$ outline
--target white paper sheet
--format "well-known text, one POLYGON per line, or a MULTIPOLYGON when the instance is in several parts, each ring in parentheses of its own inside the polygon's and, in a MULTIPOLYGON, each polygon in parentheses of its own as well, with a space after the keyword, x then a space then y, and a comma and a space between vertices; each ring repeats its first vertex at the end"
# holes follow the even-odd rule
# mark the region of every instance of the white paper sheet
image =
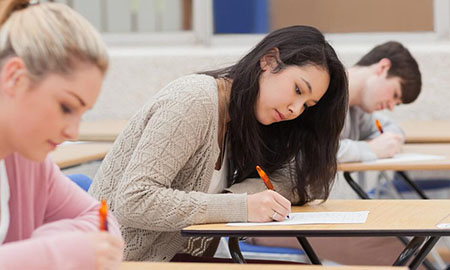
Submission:
POLYGON ((369 211, 360 211, 358 212, 315 212, 293 213, 290 214, 290 218, 284 221, 280 222, 254 223, 228 223, 227 226, 260 226, 275 225, 273 226, 282 225, 289 225, 312 224, 340 224, 344 223, 348 224, 355 223, 365 223, 369 213, 369 211))
POLYGON ((436 226, 439 228, 448 229, 446 228, 450 229, 450 223, 441 223, 436 226))
POLYGON ((419 161, 423 161, 436 160, 445 159, 445 156, 435 155, 422 154, 414 153, 401 153, 395 155, 391 158, 380 159, 373 161, 365 162, 363 163, 378 164, 393 163, 404 162, 419 161))

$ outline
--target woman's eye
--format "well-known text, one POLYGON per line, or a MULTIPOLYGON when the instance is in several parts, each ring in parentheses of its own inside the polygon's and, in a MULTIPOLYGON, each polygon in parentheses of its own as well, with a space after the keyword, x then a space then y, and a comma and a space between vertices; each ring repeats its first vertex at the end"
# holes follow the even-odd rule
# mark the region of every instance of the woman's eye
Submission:
POLYGON ((301 95, 301 92, 298 86, 296 86, 295 89, 296 93, 300 95, 301 95))
POLYGON ((62 104, 61 105, 61 109, 63 113, 67 114, 71 113, 71 109, 69 109, 66 105, 62 104))
POLYGON ((310 107, 307 105, 306 104, 306 103, 302 106, 304 106, 304 110, 306 110, 310 107))

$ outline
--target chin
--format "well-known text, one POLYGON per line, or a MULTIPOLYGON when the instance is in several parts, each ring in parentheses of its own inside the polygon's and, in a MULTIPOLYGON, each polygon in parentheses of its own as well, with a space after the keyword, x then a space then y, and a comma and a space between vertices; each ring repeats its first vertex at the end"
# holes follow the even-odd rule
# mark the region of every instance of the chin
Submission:
POLYGON ((374 108, 362 107, 360 108, 366 113, 370 113, 368 114, 373 113, 376 111, 378 111, 374 108))
POLYGON ((264 120, 266 119, 261 119, 261 118, 256 116, 256 118, 257 122, 261 124, 266 126, 271 124, 274 122, 266 121, 264 120))
POLYGON ((35 152, 30 152, 20 153, 22 156, 30 160, 37 162, 43 162, 46 158, 48 154, 48 152, 44 151, 33 151, 35 152))
POLYGON ((266 126, 270 125, 274 123, 276 122, 274 122, 266 121, 268 122, 264 121, 260 121, 258 120, 259 123, 266 126))

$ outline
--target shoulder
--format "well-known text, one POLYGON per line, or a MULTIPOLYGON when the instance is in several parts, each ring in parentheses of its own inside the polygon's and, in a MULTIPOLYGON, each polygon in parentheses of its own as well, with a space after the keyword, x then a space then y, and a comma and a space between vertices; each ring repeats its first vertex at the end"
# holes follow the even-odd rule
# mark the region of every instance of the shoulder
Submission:
POLYGON ((191 87, 195 89, 201 89, 206 90, 217 89, 217 85, 215 80, 216 79, 211 76, 202 74, 190 74, 192 75, 187 75, 179 78, 173 81, 166 86, 166 87, 177 88, 182 88, 191 87))
POLYGON ((365 112, 361 107, 357 106, 353 106, 349 108, 349 114, 352 119, 352 121, 356 121, 357 120, 360 122, 364 122, 370 120, 374 117, 372 113, 365 112))
POLYGON ((38 175, 44 175, 49 173, 52 169, 53 162, 47 157, 44 161, 40 162, 30 160, 23 156, 18 153, 13 153, 5 158, 5 163, 9 174, 10 171, 14 171, 14 174, 18 176, 23 176, 29 178, 38 175))
POLYGON ((170 83, 159 92, 158 93, 156 98, 161 99, 167 98, 172 99, 180 99, 184 102, 190 100, 194 102, 213 103, 217 103, 217 84, 214 78, 207 75, 194 74, 182 77, 175 80, 170 83))
POLYGON ((357 115, 366 114, 366 112, 365 112, 358 106, 351 106, 350 108, 349 106, 348 114, 353 115, 357 115))
POLYGON ((167 86, 160 90, 144 108, 145 114, 147 115, 154 115, 158 111, 164 111, 164 117, 177 116, 175 117, 183 116, 180 118, 188 118, 192 117, 209 119, 211 117, 215 117, 218 106, 218 102, 217 83, 213 77, 205 75, 199 75, 195 74, 182 77, 168 84, 167 86))
POLYGON ((39 193, 44 196, 43 192, 51 185, 51 181, 59 171, 59 170, 53 161, 48 157, 42 162, 33 161, 17 153, 14 153, 5 158, 5 163, 8 177, 11 188, 16 187, 20 189, 23 192, 39 193))

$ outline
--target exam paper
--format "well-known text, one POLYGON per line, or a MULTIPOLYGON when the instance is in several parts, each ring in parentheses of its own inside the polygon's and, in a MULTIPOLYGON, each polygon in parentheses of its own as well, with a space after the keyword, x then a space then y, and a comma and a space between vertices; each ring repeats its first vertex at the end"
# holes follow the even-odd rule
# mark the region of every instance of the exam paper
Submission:
POLYGON ((365 163, 378 164, 379 164, 402 162, 419 161, 423 161, 436 160, 445 159, 445 156, 435 155, 422 154, 412 153, 401 153, 395 155, 391 158, 378 159, 374 161, 363 162, 365 163))
POLYGON ((347 223, 345 224, 356 223, 365 223, 369 213, 369 211, 361 211, 357 212, 314 212, 292 213, 290 214, 290 218, 285 220, 281 222, 276 222, 276 221, 264 223, 228 223, 227 226, 249 226, 286 225, 314 224, 340 224, 347 223))

